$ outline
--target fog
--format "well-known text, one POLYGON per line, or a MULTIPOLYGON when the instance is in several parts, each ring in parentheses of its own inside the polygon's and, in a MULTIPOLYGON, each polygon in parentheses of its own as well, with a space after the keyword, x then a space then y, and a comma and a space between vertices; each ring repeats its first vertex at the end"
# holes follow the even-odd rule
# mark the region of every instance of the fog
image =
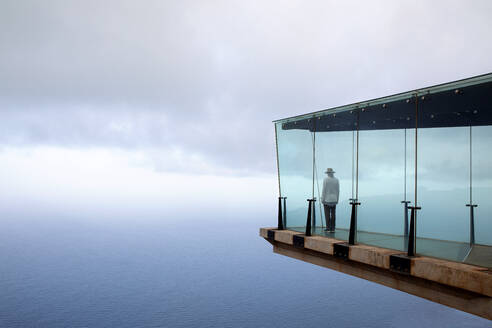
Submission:
POLYGON ((491 1, 370 1, 271 1, 267 2, 243 1, 27 1, 5 0, 0 3, 0 167, 2 178, 0 198, 8 205, 30 203, 57 208, 101 204, 112 209, 129 207, 177 210, 192 204, 191 208, 220 208, 225 203, 245 208, 261 206, 270 212, 276 193, 275 147, 272 120, 476 75, 492 71, 489 55, 492 50, 490 35, 492 5, 491 1))

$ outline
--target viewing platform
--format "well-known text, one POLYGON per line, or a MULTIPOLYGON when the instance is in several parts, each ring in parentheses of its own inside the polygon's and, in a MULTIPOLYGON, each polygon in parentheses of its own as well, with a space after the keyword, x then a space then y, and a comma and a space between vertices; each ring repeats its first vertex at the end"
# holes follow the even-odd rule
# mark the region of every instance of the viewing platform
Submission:
POLYGON ((272 243, 274 252, 323 266, 378 283, 492 320, 492 73, 337 107, 274 121, 278 175, 278 219, 276 228, 261 228, 260 235, 272 243))

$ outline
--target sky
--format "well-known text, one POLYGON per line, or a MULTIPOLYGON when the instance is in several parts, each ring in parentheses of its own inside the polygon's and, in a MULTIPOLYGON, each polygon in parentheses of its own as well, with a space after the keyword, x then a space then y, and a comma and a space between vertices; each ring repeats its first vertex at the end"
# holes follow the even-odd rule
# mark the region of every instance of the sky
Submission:
POLYGON ((274 211, 277 188, 273 120, 491 72, 492 31, 492 2, 488 1, 139 1, 1 0, 0 8, 0 181, 1 211, 6 212, 35 207, 50 211, 89 210, 87 204, 109 216, 123 212, 175 213, 185 209, 198 212, 204 209, 212 212, 225 206, 232 210, 274 211))

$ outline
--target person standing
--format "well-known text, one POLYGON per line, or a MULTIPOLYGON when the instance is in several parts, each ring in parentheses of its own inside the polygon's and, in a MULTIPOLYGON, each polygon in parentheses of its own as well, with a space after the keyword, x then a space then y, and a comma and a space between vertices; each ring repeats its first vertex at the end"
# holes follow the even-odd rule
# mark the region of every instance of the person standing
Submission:
POLYGON ((323 204, 325 216, 326 223, 326 227, 325 231, 335 232, 336 218, 336 205, 338 204, 339 196, 339 181, 334 175, 335 171, 331 168, 327 168, 326 172, 327 176, 324 180, 323 183, 322 195, 321 199, 323 204))

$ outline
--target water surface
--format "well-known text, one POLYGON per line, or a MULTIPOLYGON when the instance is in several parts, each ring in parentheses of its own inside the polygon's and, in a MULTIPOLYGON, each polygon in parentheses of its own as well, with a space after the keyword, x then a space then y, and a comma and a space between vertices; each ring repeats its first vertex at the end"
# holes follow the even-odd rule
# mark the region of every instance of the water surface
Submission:
POLYGON ((209 219, 197 218, 157 218, 104 219, 73 217, 69 215, 46 217, 27 216, 17 217, 11 216, 3 217, 0 222, 0 327, 360 327, 490 327, 489 321, 369 282, 275 254, 269 244, 258 236, 258 227, 270 221, 233 217, 209 219))

